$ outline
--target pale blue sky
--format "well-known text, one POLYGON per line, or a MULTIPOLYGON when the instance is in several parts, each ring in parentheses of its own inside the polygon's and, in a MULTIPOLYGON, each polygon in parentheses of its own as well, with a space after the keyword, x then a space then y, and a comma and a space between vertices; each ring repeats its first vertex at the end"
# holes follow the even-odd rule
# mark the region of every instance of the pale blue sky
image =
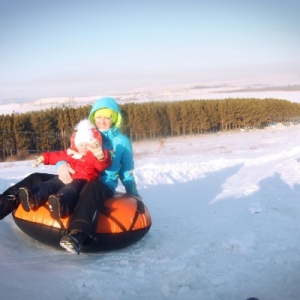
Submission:
POLYGON ((50 0, 0 0, 0 99, 23 98, 31 99, 64 96, 87 96, 143 88, 150 90, 159 87, 190 84, 208 84, 212 82, 221 82, 228 83, 238 80, 258 84, 267 79, 270 84, 287 83, 291 78, 300 83, 300 17, 300 1, 296 0, 205 0, 158 1, 154 0, 97 0, 50 0))

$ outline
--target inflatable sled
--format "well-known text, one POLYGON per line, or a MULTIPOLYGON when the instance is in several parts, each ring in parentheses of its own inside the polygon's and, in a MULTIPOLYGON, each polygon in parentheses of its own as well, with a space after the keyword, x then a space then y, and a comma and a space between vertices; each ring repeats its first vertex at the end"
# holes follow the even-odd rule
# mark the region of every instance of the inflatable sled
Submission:
MULTIPOLYGON (((105 210, 99 215, 96 232, 93 239, 89 239, 82 245, 81 252, 92 252, 122 248, 127 246, 143 238, 149 230, 151 226, 151 217, 147 208, 142 201, 134 197, 121 194, 118 195, 105 201, 105 210)), ((47 203, 46 205, 39 208, 37 210, 28 212, 24 211, 21 205, 13 212, 13 217, 16 224, 22 231, 34 239, 51 246, 60 247, 59 242, 61 238, 66 232, 66 228, 68 227, 69 217, 62 219, 54 220, 50 215, 47 203)))

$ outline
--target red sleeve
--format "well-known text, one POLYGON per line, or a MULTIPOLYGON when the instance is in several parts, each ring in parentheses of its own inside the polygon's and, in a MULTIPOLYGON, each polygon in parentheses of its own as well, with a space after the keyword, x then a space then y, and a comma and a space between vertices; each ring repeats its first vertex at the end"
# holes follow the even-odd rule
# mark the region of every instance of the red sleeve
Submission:
POLYGON ((52 152, 42 153, 42 154, 44 158, 44 164, 47 165, 54 165, 58 162, 62 160, 64 160, 68 161, 70 157, 70 156, 67 155, 67 150, 63 150, 63 151, 52 152))

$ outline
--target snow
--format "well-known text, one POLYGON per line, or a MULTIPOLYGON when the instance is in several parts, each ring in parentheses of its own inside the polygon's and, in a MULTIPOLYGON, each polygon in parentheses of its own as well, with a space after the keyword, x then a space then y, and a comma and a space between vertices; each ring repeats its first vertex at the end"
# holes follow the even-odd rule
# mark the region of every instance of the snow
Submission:
MULTIPOLYGON (((230 84, 223 82, 216 82, 206 85, 197 85, 175 86, 168 88, 153 90, 138 89, 130 91, 126 91, 118 93, 113 93, 109 95, 117 99, 119 104, 129 103, 133 102, 140 103, 158 101, 170 101, 204 99, 249 98, 264 99, 269 98, 285 100, 298 103, 300 102, 300 89, 298 81, 293 84, 294 81, 290 78, 289 83, 279 86, 275 84, 270 85, 265 83, 255 84, 251 84, 244 82, 237 82, 230 84)), ((93 105, 96 100, 107 95, 97 95, 81 97, 77 96, 54 97, 50 98, 32 99, 25 98, 7 99, 2 99, 0 94, 0 111, 2 115, 16 113, 21 113, 48 109, 60 107, 78 107, 88 105, 93 105)))
MULTIPOLYGON (((10 216, 0 222, 0 277, 1 299, 89 299, 131 300, 135 299, 240 300, 255 297, 261 300, 295 300, 300 298, 300 166, 299 125, 244 132, 234 132, 187 137, 169 138, 162 141, 151 141, 134 143, 135 169, 139 190, 151 215, 153 224, 147 235, 137 243, 121 250, 77 255, 55 249, 33 240, 21 231, 10 216)), ((31 167, 31 161, 1 163, 0 193, 32 172, 56 172, 53 166, 31 167)))

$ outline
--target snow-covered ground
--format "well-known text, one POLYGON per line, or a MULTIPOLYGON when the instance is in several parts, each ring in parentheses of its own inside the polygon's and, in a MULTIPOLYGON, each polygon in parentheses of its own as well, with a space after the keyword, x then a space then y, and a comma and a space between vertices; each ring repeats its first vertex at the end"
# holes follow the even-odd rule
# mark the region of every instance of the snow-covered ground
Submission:
MULTIPOLYGON (((16 226, 11 215, 0 222, 0 291, 1 299, 69 299, 150 300, 154 299, 197 300, 244 300, 250 297, 256 297, 261 300, 300 300, 300 132, 300 126, 293 126, 257 131, 227 133, 165 139, 160 150, 160 141, 134 143, 136 168, 135 172, 140 192, 151 214, 153 224, 147 235, 137 243, 129 247, 116 251, 77 255, 54 249, 31 239, 16 226)), ((37 169, 31 167, 32 161, 0 163, 0 193, 33 171, 54 172, 54 167, 41 166, 37 169)))

